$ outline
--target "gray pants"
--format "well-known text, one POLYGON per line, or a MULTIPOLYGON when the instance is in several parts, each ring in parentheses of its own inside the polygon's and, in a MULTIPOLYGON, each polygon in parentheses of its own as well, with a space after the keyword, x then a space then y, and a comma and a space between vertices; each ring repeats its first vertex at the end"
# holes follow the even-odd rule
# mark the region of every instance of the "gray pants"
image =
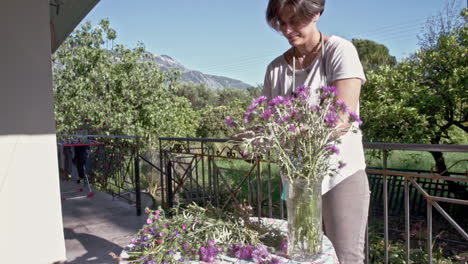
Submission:
POLYGON ((368 180, 365 171, 361 170, 344 180, 322 196, 322 206, 324 226, 325 233, 332 243, 337 254, 340 264, 359 264, 364 262, 364 254, 365 232, 368 216, 370 194, 368 180))

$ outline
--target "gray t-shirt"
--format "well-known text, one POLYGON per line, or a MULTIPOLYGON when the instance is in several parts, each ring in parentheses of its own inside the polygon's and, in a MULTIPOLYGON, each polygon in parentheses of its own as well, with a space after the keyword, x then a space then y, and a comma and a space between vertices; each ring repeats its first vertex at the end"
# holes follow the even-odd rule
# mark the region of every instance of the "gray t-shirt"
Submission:
MULTIPOLYGON (((349 41, 337 36, 330 36, 328 40, 324 45, 325 63, 323 63, 323 59, 320 53, 310 65, 300 70, 295 69, 295 86, 305 85, 310 87, 314 90, 319 88, 324 85, 332 85, 335 80, 353 78, 357 78, 361 79, 363 84, 366 81, 363 69, 356 49, 353 44, 349 41), (326 74, 323 74, 324 69, 326 74)), ((338 174, 332 177, 326 176, 322 183, 322 193, 325 193, 346 178, 359 170, 364 170, 366 166, 365 164, 364 153, 362 143, 362 134, 359 129, 358 133, 349 132, 341 137, 342 143, 339 145, 340 153, 332 156, 332 162, 337 166, 339 161, 346 163, 345 167, 339 170, 338 174)), ((289 95, 293 90, 293 67, 288 64, 283 54, 275 59, 268 65, 265 77, 264 86, 262 94, 266 96, 270 99, 280 95, 289 95)), ((309 101, 312 104, 318 104, 318 98, 316 93, 312 92, 309 101)), ((356 111, 359 115, 359 104, 356 111)))

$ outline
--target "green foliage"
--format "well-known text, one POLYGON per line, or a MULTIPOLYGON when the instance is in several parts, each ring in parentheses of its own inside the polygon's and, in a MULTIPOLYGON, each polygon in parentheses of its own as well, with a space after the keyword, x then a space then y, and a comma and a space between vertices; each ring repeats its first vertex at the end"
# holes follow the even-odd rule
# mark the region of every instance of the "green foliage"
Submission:
POLYGON ((176 95, 187 98, 191 102, 193 110, 198 110, 202 109, 206 107, 217 103, 219 99, 219 95, 213 90, 209 88, 202 84, 186 83, 181 85, 181 87, 177 90, 176 95))
POLYGON ((245 103, 240 101, 236 99, 231 102, 227 105, 212 106, 208 106, 203 109, 199 110, 200 119, 199 126, 196 133, 198 137, 226 138, 230 136, 230 132, 224 121, 227 116, 231 116, 236 118, 239 120, 243 118, 243 106, 245 103))
POLYGON ((252 89, 248 90, 253 92, 251 94, 247 91, 238 89, 234 89, 226 88, 227 89, 222 89, 217 91, 219 98, 217 105, 230 105, 233 101, 234 100, 238 100, 238 101, 243 103, 243 106, 247 107, 250 103, 253 98, 252 95, 256 89, 252 89))
MULTIPOLYGON (((371 229, 369 231, 369 257, 370 263, 385 263, 385 248, 383 235, 374 231, 375 230, 371 229)), ((405 246, 403 243, 395 241, 389 241, 388 249, 388 253, 389 263, 400 264, 406 264, 406 255, 405 246)), ((426 250, 420 247, 415 248, 411 248, 410 253, 410 260, 414 263, 428 263, 428 255, 426 250)), ((442 264, 451 264, 455 263, 451 259, 444 257, 442 253, 442 248, 433 246, 433 263, 442 264)))
MULTIPOLYGON (((449 35, 440 36, 436 45, 418 52, 411 58, 400 63, 394 68, 382 67, 367 74, 368 80, 363 89, 362 117, 365 122, 363 129, 367 141, 419 143, 441 144, 446 143, 467 143, 462 141, 467 136, 454 136, 461 131, 452 129, 457 127, 466 133, 468 132, 467 121, 468 121, 467 94, 468 75, 467 56, 468 28, 464 27, 455 30, 449 35)), ((463 14, 466 21, 467 17, 466 8, 463 14)))
POLYGON ((261 87, 253 87, 246 90, 235 89, 227 88, 219 90, 212 90, 201 84, 187 83, 189 84, 182 84, 176 92, 177 95, 188 99, 191 103, 194 110, 196 110, 199 118, 198 126, 196 130, 196 136, 204 138, 225 138, 230 136, 224 121, 227 116, 231 116, 238 119, 243 119, 243 111, 250 103, 254 96, 261 93, 261 87))
POLYGON ((108 20, 102 20, 96 27, 92 27, 91 23, 85 23, 81 28, 74 31, 54 55, 54 86, 55 108, 57 131, 61 133, 71 133, 82 128, 85 119, 91 131, 87 133, 102 133, 118 135, 135 135, 141 138, 146 148, 155 145, 159 136, 194 136, 198 118, 190 103, 187 99, 174 95, 174 91, 177 86, 178 74, 171 72, 161 72, 150 54, 146 52, 142 44, 133 49, 127 48, 120 44, 114 45, 117 33, 111 28, 108 20))
POLYGON ((376 69, 381 66, 385 65, 392 66, 396 65, 396 58, 390 55, 387 47, 381 44, 379 44, 371 40, 361 39, 353 39, 352 42, 356 48, 358 52, 361 62, 365 71, 376 69))

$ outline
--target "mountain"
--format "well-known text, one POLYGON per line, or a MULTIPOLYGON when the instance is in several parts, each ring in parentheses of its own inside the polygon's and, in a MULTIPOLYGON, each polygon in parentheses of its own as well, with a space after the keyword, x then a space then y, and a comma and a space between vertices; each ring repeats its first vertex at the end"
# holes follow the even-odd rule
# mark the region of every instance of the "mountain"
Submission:
POLYGON ((178 69, 181 73, 181 81, 185 83, 189 83, 189 82, 201 84, 205 84, 209 88, 217 90, 218 89, 227 88, 246 89, 253 86, 238 80, 222 76, 220 76, 205 74, 199 71, 189 69, 169 56, 167 55, 158 55, 154 54, 155 59, 154 60, 160 67, 160 69, 164 71, 178 69))

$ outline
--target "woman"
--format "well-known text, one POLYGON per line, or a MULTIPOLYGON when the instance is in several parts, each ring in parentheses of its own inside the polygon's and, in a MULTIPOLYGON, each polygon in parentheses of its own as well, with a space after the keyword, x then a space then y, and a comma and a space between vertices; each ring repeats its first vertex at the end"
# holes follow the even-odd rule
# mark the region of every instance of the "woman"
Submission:
MULTIPOLYGON (((280 95, 292 94, 297 86, 304 85, 316 89, 324 85, 331 85, 336 87, 338 91, 337 100, 343 101, 349 109, 359 113, 359 98, 361 87, 365 80, 363 69, 356 50, 352 43, 342 38, 335 36, 323 36, 317 27, 317 23, 324 9, 325 0, 270 0, 266 12, 266 18, 270 26, 281 33, 286 37, 292 47, 283 54, 272 61, 267 68, 264 85, 263 94, 270 98, 280 95)), ((347 165, 332 177, 326 176, 322 183, 324 232, 333 244, 341 264, 355 263, 363 263, 365 230, 367 222, 369 202, 369 188, 366 173, 361 131, 357 133, 342 133, 341 138, 340 153, 333 159, 344 161, 347 165)), ((317 98, 313 92, 309 102, 317 103, 317 98)), ((344 113, 340 113, 341 120, 347 120, 348 116, 344 113)), ((345 122, 339 126, 346 129, 349 125, 345 122)))

